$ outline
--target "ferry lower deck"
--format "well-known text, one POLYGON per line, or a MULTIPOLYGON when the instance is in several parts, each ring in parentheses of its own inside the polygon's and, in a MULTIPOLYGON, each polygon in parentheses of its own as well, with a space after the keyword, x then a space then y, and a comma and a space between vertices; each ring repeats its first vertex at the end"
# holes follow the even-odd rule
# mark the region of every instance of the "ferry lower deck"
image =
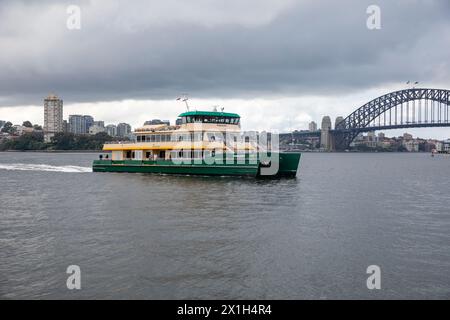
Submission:
POLYGON ((156 160, 111 160, 107 159, 95 160, 93 164, 93 172, 122 172, 172 174, 193 175, 224 176, 251 176, 255 177, 260 176, 280 176, 295 177, 296 175, 301 155, 300 153, 277 153, 271 157, 278 161, 249 161, 249 158, 244 161, 227 161, 223 159, 212 161, 208 161, 211 159, 196 159, 192 161, 156 160), (269 173, 265 174, 266 169, 269 173))

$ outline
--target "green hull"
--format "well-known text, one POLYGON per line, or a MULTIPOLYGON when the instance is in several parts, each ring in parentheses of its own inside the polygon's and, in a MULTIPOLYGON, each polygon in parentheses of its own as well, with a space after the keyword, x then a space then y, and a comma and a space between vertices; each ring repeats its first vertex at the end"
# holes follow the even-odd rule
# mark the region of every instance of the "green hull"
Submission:
MULTIPOLYGON (((146 173, 172 174, 191 175, 204 175, 227 176, 261 176, 262 169, 260 161, 253 163, 227 163, 224 161, 221 163, 208 164, 204 162, 196 164, 177 164, 169 160, 146 161, 134 160, 115 161, 109 160, 95 160, 93 163, 93 172, 123 172, 146 173)), ((279 169, 274 176, 288 176, 295 177, 298 169, 301 153, 279 153, 279 169)))

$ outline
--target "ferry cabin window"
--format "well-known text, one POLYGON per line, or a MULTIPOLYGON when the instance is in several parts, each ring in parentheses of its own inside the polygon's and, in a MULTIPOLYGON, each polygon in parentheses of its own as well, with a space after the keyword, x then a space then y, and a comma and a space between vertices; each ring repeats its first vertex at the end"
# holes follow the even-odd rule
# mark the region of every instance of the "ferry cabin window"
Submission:
POLYGON ((182 124, 198 122, 207 123, 233 124, 235 125, 239 124, 239 118, 219 116, 185 116, 187 117, 182 117, 181 120, 182 124))
POLYGON ((193 137, 194 141, 200 141, 204 140, 202 138, 202 133, 193 133, 193 137))

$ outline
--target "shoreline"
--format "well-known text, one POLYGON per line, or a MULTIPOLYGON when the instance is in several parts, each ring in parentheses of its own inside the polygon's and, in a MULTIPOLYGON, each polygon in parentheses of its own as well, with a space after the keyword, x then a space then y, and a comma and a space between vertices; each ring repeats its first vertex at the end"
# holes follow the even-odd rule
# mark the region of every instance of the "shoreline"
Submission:
MULTIPOLYGON (((98 150, 4 150, 0 152, 1 153, 87 153, 91 154, 108 153, 108 151, 98 150)), ((349 152, 343 151, 319 151, 304 150, 300 151, 296 151, 294 152, 309 153, 318 153, 322 154, 333 153, 342 153, 346 154, 359 153, 391 153, 412 154, 432 154, 429 152, 422 151, 416 152, 412 152, 390 151, 347 151, 349 152)), ((442 154, 446 155, 447 153, 444 152, 436 154, 442 154)), ((291 151, 281 150, 279 151, 285 152, 289 152, 291 151)))
POLYGON ((27 152, 34 153, 103 153, 106 151, 98 150, 3 150, 5 151, 0 151, 0 153, 29 153, 27 152))

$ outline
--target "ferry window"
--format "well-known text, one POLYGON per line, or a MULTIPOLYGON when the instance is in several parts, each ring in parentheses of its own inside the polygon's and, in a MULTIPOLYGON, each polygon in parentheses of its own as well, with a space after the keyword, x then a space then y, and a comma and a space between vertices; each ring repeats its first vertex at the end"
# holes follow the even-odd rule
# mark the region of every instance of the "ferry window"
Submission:
POLYGON ((211 156, 214 157, 216 152, 214 151, 216 150, 212 150, 211 152, 211 156))
POLYGON ((161 140, 161 136, 159 135, 155 135, 155 142, 160 142, 161 140))
POLYGON ((185 124, 186 124, 186 117, 182 117, 182 123, 185 124))
POLYGON ((137 142, 141 142, 141 136, 137 136, 137 142))

